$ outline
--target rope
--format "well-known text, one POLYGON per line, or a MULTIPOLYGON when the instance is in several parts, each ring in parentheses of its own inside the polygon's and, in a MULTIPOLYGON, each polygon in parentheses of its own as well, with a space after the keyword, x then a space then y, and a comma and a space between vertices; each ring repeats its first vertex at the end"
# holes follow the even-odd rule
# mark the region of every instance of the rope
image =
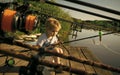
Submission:
POLYGON ((1 29, 4 31, 12 31, 12 26, 13 28, 12 24, 14 16, 16 13, 17 12, 9 9, 5 9, 2 16, 1 29))

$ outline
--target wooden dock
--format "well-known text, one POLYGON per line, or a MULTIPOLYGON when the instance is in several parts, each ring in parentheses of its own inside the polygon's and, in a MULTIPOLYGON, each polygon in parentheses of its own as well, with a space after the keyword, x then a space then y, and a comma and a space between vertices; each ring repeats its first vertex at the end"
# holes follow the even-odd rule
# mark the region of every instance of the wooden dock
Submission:
MULTIPOLYGON (((81 63, 76 62, 67 60, 62 58, 61 59, 62 63, 65 65, 70 66, 74 68, 80 69, 87 72, 88 74, 86 75, 111 75, 113 74, 109 71, 102 69, 101 69, 97 67, 92 66, 81 63)), ((96 62, 101 62, 95 57, 97 56, 94 56, 90 50, 89 51, 87 47, 77 47, 67 46, 65 47, 69 50, 69 54, 63 47, 63 50, 65 55, 69 55, 70 52, 70 55, 75 57, 78 58, 92 60, 96 62)), ((15 69, 14 67, 3 67, 5 62, 5 58, 7 57, 0 57, 0 67, 1 65, 0 69, 0 73, 1 71, 0 75, 18 75, 19 68, 15 69), (11 71, 13 72, 10 72, 11 71)), ((28 50, 25 48, 19 47, 14 45, 2 44, 0 44, 0 47, 4 47, 4 49, 5 49, 9 50, 8 49, 12 51, 16 51, 16 53, 19 51, 24 50, 28 50)), ((73 74, 69 72, 64 71, 61 73, 55 73, 53 69, 54 68, 45 68, 47 69, 43 72, 46 72, 46 75, 75 75, 77 74, 73 74)), ((15 66, 25 66, 29 63, 26 61, 15 58, 15 66)), ((28 52, 21 53, 24 54, 28 56, 30 56, 31 53, 34 54, 32 53, 36 54, 36 52, 32 51, 28 52)), ((11 58, 10 56, 9 58, 11 58)))

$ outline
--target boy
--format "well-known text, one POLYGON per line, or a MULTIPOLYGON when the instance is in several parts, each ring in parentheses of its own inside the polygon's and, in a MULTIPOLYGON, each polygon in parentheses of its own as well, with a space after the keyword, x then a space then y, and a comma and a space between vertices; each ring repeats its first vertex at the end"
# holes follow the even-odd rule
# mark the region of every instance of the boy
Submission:
MULTIPOLYGON (((51 44, 55 44, 58 43, 58 38, 56 36, 61 28, 61 25, 58 20, 57 20, 53 18, 48 18, 46 21, 45 26, 46 24, 46 32, 44 33, 38 38, 37 45, 40 47, 46 48, 48 50, 59 53, 63 53, 63 50, 60 48, 56 47, 52 48, 53 47, 49 45, 51 44)), ((54 61, 52 61, 58 64, 62 64, 60 62, 60 58, 59 57, 55 57, 54 55, 53 59, 54 57, 54 61)))

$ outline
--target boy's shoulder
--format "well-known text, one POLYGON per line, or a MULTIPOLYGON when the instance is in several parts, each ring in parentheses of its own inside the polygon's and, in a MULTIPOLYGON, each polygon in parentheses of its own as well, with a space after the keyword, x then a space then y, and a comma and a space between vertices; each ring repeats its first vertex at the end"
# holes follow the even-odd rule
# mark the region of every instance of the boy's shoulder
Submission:
POLYGON ((47 37, 45 33, 41 34, 42 35, 38 37, 40 38, 46 38, 47 37))

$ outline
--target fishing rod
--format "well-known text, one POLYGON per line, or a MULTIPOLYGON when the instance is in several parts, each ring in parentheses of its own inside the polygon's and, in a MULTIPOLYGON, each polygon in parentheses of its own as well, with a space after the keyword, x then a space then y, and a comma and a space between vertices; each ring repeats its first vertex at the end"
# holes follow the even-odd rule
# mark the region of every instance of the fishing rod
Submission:
POLYGON ((70 9, 81 12, 89 14, 100 17, 112 20, 120 22, 120 20, 115 18, 110 17, 103 15, 91 12, 85 10, 79 9, 72 7, 64 5, 58 3, 54 3, 50 1, 46 1, 44 2, 49 4, 58 6, 70 9))
MULTIPOLYGON (((110 17, 103 15, 91 12, 85 10, 79 9, 72 7, 61 4, 49 1, 50 0, 45 0, 39 1, 41 0, 35 0, 37 1, 44 2, 49 4, 58 6, 63 7, 69 9, 70 9, 81 12, 89 14, 100 17, 112 20, 117 21, 119 22, 120 20, 112 17, 110 17)), ((109 11, 114 12, 114 10, 108 9, 109 11)), ((103 8, 103 9, 107 9, 108 8, 103 8)), ((115 11, 116 12, 120 14, 119 12, 115 11)), ((29 1, 34 1, 32 0, 31 0, 29 1)), ((102 7, 100 8, 102 9, 102 7)), ((92 4, 91 3, 91 5, 92 5, 92 4)), ((93 6, 94 6, 94 5, 93 4, 93 6)))
POLYGON ((113 14, 120 15, 120 11, 118 11, 111 9, 100 6, 93 4, 89 3, 79 0, 64 0, 66 1, 78 4, 90 7, 104 11, 108 12, 113 14))
MULTIPOLYGON (((76 62, 85 64, 97 67, 111 71, 115 72, 120 73, 120 68, 116 68, 109 65, 98 62, 97 62, 90 60, 79 58, 73 57, 75 56, 65 55, 60 53, 54 52, 52 52, 48 50, 36 48, 30 45, 22 43, 22 42, 15 41, 15 43, 14 44, 19 46, 27 48, 35 51, 39 51, 39 55, 41 56, 41 54, 44 55, 42 54, 47 54, 52 55, 66 59, 71 60, 76 62)), ((28 57, 27 57, 24 55, 10 51, 8 48, 8 50, 3 48, 0 48, 0 53, 12 56, 18 58, 22 59, 23 60, 29 61, 32 60, 28 57)), ((44 62, 41 64, 48 66, 49 64, 50 68, 53 64, 54 65, 54 67, 58 65, 61 66, 59 65, 63 66, 60 64, 54 64, 52 62, 52 65, 46 62, 44 62), (43 64, 46 63, 48 64, 43 64)), ((72 72, 72 71, 67 69, 69 71, 67 72, 72 72)), ((35 57, 39 57, 38 55, 35 57)), ((62 67, 65 68, 65 66, 62 67)))
MULTIPOLYGON (((14 41, 14 38, 8 38, 10 37, 4 38, 5 37, 0 37, 1 41, 2 39, 4 43, 13 44, 15 42, 16 44, 21 46, 21 44, 24 48, 24 46, 30 48, 32 48, 28 46, 30 45, 24 44, 22 42, 20 43, 19 41, 14 41)), ((54 47, 56 45, 69 43, 77 41, 84 40, 92 38, 99 37, 101 35, 93 35, 95 36, 91 36, 83 38, 73 40, 62 42, 56 44, 52 44, 54 47)), ((117 32, 109 32, 107 33, 102 34, 103 36, 106 35, 112 34, 117 32)), ((35 49, 34 46, 33 49, 35 49)))
MULTIPOLYGON (((93 35, 95 36, 91 36, 83 38, 73 40, 64 42, 61 44, 69 43, 77 41, 84 40, 97 37, 101 35, 93 35)), ((117 32, 108 32, 110 33, 101 34, 103 35, 107 35, 112 34, 117 32)))

